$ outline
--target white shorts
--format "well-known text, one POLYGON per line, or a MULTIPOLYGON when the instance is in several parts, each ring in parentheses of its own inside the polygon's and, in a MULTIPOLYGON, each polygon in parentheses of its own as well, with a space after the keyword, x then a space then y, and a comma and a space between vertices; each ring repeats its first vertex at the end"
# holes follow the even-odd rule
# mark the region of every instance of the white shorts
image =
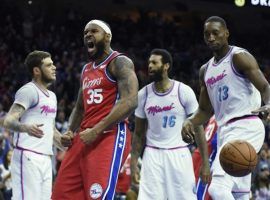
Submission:
POLYGON ((196 190, 195 179, 191 154, 188 148, 186 147, 171 150, 155 149, 148 147, 146 147, 143 155, 140 184, 138 200, 164 200, 171 199, 192 200, 196 200, 196 190))
POLYGON ((11 162, 12 191, 13 193, 12 200, 51 200, 52 180, 52 165, 50 156, 46 155, 37 154, 29 151, 21 150, 15 148, 13 154, 11 162))
POLYGON ((239 193, 249 193, 251 185, 251 174, 247 175, 243 177, 234 177, 227 174, 225 172, 222 168, 219 161, 219 155, 221 150, 224 145, 230 141, 238 139, 248 141, 255 149, 257 153, 258 153, 262 146, 264 141, 265 133, 265 129, 263 123, 258 117, 250 119, 241 119, 225 125, 218 128, 218 149, 215 161, 213 162, 212 182, 216 182, 215 177, 219 177, 224 176, 224 178, 220 179, 221 178, 217 179, 219 184, 226 185, 227 187, 231 188, 232 192, 235 196, 239 193), (222 183, 219 182, 222 180, 222 183))

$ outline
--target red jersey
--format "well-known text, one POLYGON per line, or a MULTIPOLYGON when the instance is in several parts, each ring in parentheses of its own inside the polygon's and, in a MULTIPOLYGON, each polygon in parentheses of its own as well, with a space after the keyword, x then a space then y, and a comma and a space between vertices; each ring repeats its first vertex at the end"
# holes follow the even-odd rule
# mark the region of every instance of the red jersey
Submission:
POLYGON ((108 66, 113 59, 122 54, 117 52, 118 51, 113 51, 103 62, 98 65, 95 65, 95 62, 91 62, 85 65, 82 72, 81 79, 82 90, 83 94, 84 111, 84 116, 81 125, 81 129, 91 128, 105 117, 110 113, 118 98, 118 93, 117 84, 115 80, 108 74, 108 66))
MULTIPOLYGON (((205 128, 205 135, 207 143, 208 149, 209 158, 211 155, 213 150, 216 150, 216 142, 215 140, 215 144, 212 144, 214 137, 216 134, 217 128, 217 124, 214 116, 212 116, 209 121, 206 127, 205 128)), ((196 181, 197 182, 199 176, 199 172, 202 161, 199 150, 197 147, 193 153, 192 157, 193 161, 194 169, 196 181)))

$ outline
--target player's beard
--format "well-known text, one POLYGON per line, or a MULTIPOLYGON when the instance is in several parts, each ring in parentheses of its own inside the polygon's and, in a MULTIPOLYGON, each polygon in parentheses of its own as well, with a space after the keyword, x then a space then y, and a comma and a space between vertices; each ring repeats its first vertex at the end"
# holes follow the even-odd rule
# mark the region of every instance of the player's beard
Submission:
POLYGON ((53 82, 55 80, 51 78, 49 78, 41 69, 41 81, 44 83, 49 84, 53 82))
POLYGON ((162 81, 163 77, 162 74, 163 76, 163 66, 157 70, 152 74, 154 75, 149 75, 149 78, 151 82, 157 82, 162 81))
POLYGON ((91 60, 95 60, 101 57, 102 57, 103 54, 105 49, 105 45, 104 41, 100 41, 95 44, 96 51, 93 55, 89 54, 89 56, 91 60))

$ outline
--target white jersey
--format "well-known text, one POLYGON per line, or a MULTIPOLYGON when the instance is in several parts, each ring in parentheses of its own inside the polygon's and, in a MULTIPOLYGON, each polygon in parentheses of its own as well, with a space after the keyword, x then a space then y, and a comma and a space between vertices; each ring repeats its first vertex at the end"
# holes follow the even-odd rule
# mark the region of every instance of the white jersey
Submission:
POLYGON ((165 93, 158 93, 154 87, 154 82, 146 86, 139 91, 138 107, 135 111, 136 117, 142 118, 146 118, 148 122, 148 127, 146 135, 146 144, 150 146, 161 148, 173 148, 181 146, 186 146, 186 143, 182 140, 181 131, 183 122, 187 117, 188 115, 193 113, 197 109, 198 105, 195 94, 192 89, 188 86, 184 84, 177 81, 171 80, 173 84, 170 90, 165 93))
POLYGON ((234 118, 253 114, 250 112, 260 107, 261 103, 261 97, 259 92, 251 82, 242 74, 241 74, 235 70, 232 60, 234 54, 241 52, 246 52, 246 50, 235 46, 231 46, 226 56, 217 63, 214 62, 214 57, 210 59, 208 63, 206 68, 204 80, 206 85, 210 100, 213 107, 216 119, 218 126, 222 125, 234 118))
POLYGON ((57 108, 57 102, 55 94, 51 91, 47 90, 49 93, 45 93, 40 89, 33 82, 29 82, 19 89, 16 94, 14 103, 21 105, 26 109, 23 115, 20 119, 20 122, 26 124, 44 124, 39 128, 43 130, 44 135, 42 138, 38 138, 31 136, 26 133, 15 133, 13 142, 15 147, 19 148, 24 149, 38 153, 49 155, 53 154, 52 148, 53 142, 54 127, 57 108))

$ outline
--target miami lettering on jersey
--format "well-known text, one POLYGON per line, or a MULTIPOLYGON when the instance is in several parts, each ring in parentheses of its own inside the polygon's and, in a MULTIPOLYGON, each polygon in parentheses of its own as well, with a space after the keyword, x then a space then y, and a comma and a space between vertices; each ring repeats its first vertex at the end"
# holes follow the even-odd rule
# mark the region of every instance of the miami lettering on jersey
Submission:
POLYGON ((211 76, 213 77, 208 78, 206 82, 207 86, 209 86, 211 89, 212 85, 221 80, 226 76, 228 75, 225 73, 226 71, 225 69, 222 74, 220 74, 215 77, 211 76))
POLYGON ((156 105, 157 106, 151 106, 147 108, 148 114, 152 114, 153 116, 157 113, 163 112, 165 111, 169 111, 175 108, 173 105, 174 105, 174 103, 170 104, 172 105, 166 106, 161 107, 156 105))
POLYGON ((55 108, 51 108, 51 107, 47 105, 44 105, 40 107, 41 109, 41 115, 43 112, 46 116, 47 115, 50 113, 56 113, 56 109, 55 108))

